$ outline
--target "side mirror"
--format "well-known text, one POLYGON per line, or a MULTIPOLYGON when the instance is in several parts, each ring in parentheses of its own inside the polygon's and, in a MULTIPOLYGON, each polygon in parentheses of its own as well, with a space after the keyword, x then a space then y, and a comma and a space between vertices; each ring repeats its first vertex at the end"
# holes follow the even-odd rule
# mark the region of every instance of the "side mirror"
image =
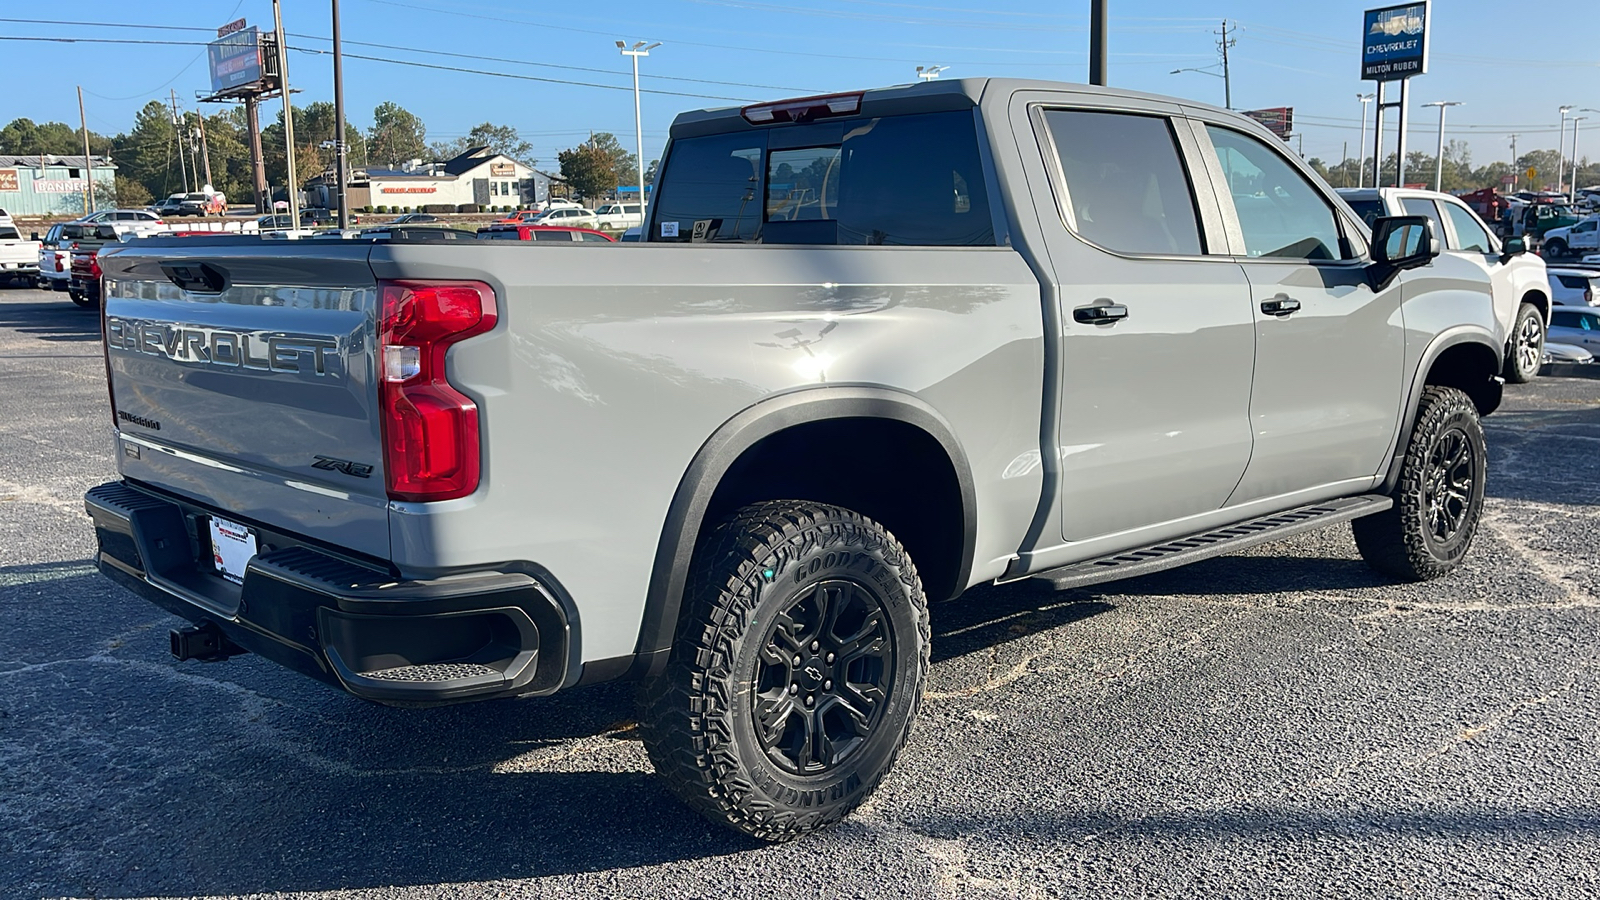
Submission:
POLYGON ((1433 232, 1431 220, 1425 216, 1378 217, 1373 224, 1372 247, 1374 262, 1369 269, 1369 277, 1375 290, 1383 290, 1400 271, 1428 265, 1440 252, 1440 244, 1433 232))
POLYGON ((1500 261, 1503 264, 1509 261, 1516 256, 1527 253, 1526 241, 1520 237, 1514 237, 1508 239, 1503 243, 1500 261))

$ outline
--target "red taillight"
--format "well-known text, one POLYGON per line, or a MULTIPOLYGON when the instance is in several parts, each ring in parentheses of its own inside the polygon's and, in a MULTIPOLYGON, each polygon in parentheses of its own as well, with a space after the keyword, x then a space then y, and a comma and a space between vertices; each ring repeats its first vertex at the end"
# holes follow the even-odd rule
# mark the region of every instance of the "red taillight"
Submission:
POLYGON ((446 355, 450 345, 492 329, 497 319, 494 293, 488 285, 477 282, 434 282, 380 281, 381 313, 379 370, 381 415, 388 494, 392 500, 433 501, 465 497, 477 489, 480 477, 480 448, 478 414, 475 403, 450 385, 446 376, 446 355))
POLYGON ((98 278, 102 276, 102 271, 98 261, 98 254, 90 257, 89 264, 89 272, 92 277, 98 278))

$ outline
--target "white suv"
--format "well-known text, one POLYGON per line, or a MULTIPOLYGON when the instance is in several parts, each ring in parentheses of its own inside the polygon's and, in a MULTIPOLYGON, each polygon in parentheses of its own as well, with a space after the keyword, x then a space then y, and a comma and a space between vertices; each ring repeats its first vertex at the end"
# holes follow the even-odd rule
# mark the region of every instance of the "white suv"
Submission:
POLYGON ((1370 225, 1377 216, 1419 215, 1428 217, 1444 251, 1472 261, 1485 271, 1492 287, 1495 316, 1505 342, 1502 376, 1511 383, 1526 383, 1538 374, 1551 306, 1551 281, 1547 279, 1544 260, 1526 251, 1522 238, 1512 238, 1503 246, 1473 210, 1455 196, 1434 191, 1393 188, 1338 189, 1338 194, 1370 225))
POLYGON ((586 208, 576 207, 574 208, 559 208, 553 209, 535 218, 530 224, 588 228, 593 229, 597 228, 599 224, 595 211, 586 208))

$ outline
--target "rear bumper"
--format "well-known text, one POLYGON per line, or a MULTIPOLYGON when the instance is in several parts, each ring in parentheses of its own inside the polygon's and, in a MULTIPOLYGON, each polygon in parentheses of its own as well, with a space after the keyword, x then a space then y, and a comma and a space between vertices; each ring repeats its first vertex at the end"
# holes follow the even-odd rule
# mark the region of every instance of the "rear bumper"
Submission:
POLYGON ((576 623, 553 580, 527 564, 413 580, 394 577, 392 572, 346 559, 268 529, 258 530, 259 550, 247 565, 242 585, 225 580, 212 569, 207 509, 125 482, 113 482, 89 490, 84 501, 97 530, 97 565, 105 576, 193 623, 216 625, 233 644, 367 699, 382 702, 440 703, 553 693, 571 680, 576 623))

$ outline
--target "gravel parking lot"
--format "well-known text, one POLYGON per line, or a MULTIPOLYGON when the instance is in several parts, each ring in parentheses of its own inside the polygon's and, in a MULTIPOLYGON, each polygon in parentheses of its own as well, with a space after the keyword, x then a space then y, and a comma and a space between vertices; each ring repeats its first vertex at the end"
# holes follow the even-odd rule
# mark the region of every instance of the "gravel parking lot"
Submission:
POLYGON ((1347 525, 1151 577, 1063 592, 1042 581, 980 589, 935 608, 932 683, 921 721, 899 764, 867 806, 838 829, 792 845, 763 847, 702 822, 657 785, 635 732, 631 686, 605 685, 538 700, 415 711, 372 706, 248 655, 221 664, 174 663, 166 650, 171 617, 94 574, 83 490, 114 476, 97 318, 56 293, 0 288, 0 897, 290 896, 389 897, 611 897, 1458 896, 1596 897, 1600 885, 1600 380, 1555 377, 1508 389, 1505 407, 1488 420, 1491 504, 1468 565, 1449 579, 1414 587, 1385 584, 1359 561, 1347 525))

